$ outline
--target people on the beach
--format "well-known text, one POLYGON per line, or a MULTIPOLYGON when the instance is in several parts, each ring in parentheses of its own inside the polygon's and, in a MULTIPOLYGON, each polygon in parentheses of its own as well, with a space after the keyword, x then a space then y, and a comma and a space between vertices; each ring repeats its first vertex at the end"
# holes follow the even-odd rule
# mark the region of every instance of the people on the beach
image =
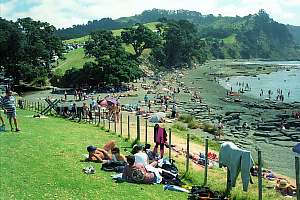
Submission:
POLYGON ((65 89, 64 94, 64 99, 66 102, 67 98, 67 91, 65 89))
MULTIPOLYGON (((16 132, 19 132, 20 130, 18 126, 16 111, 16 98, 12 95, 12 91, 8 89, 6 92, 6 96, 4 96, 1 100, 0 105, 4 111, 5 115, 6 114, 9 121, 10 126, 12 131, 14 130, 12 122, 12 120, 14 121, 15 129, 16 132)), ((2 124, 4 124, 3 121, 2 124)))
POLYGON ((172 109, 171 118, 174 118, 172 119, 176 118, 177 111, 177 107, 176 103, 174 103, 172 109))
POLYGON ((224 126, 222 122, 221 121, 220 119, 217 127, 218 128, 217 132, 217 136, 219 137, 220 140, 221 136, 222 134, 223 136, 223 130, 224 126))

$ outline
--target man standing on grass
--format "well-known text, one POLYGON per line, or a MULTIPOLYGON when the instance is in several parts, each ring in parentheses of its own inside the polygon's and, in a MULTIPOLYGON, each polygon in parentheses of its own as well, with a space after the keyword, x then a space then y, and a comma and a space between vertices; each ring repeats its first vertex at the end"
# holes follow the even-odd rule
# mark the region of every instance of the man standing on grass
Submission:
POLYGON ((6 114, 9 121, 11 127, 11 131, 13 131, 12 119, 13 117, 15 128, 16 128, 16 132, 19 132, 20 130, 18 126, 16 115, 16 99, 13 95, 12 97, 12 92, 11 90, 7 90, 6 92, 6 96, 2 98, 2 99, 0 104, 3 109, 5 114, 6 114))

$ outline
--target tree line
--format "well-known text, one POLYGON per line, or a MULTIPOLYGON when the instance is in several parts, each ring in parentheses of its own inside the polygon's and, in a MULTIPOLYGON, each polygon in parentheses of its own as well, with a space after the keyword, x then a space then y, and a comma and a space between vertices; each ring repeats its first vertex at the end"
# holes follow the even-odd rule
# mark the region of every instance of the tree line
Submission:
MULTIPOLYGON (((84 44, 85 55, 94 59, 90 62, 85 63, 82 69, 72 69, 67 71, 63 77, 53 75, 53 63, 59 58, 63 58, 64 49, 61 39, 57 37, 55 27, 45 22, 35 21, 29 18, 19 19, 15 22, 0 18, 0 64, 6 76, 12 76, 17 83, 20 79, 26 82, 44 82, 50 79, 53 85, 79 87, 85 85, 101 86, 106 85, 119 85, 125 82, 130 82, 143 76, 143 72, 139 66, 146 63, 155 70, 171 70, 175 68, 190 67, 204 62, 208 59, 241 58, 274 58, 287 59, 299 56, 299 50, 295 44, 292 36, 285 25, 276 22, 262 9, 259 13, 241 18, 237 17, 203 16, 196 12, 188 12, 184 11, 168 13, 171 18, 183 18, 188 16, 190 20, 179 20, 160 18, 160 22, 156 26, 155 30, 151 30, 142 24, 137 24, 126 28, 122 31, 121 36, 114 36, 111 30, 101 30, 92 32, 89 40, 84 44), (126 50, 126 45, 132 47, 134 54, 126 50)), ((149 21, 155 16, 162 16, 160 9, 144 13, 144 18, 140 19, 136 15, 134 20, 149 21)), ((123 22, 133 23, 131 18, 121 18, 123 22)), ((101 21, 110 26, 111 18, 101 21)), ((90 25, 95 24, 90 21, 90 25)))

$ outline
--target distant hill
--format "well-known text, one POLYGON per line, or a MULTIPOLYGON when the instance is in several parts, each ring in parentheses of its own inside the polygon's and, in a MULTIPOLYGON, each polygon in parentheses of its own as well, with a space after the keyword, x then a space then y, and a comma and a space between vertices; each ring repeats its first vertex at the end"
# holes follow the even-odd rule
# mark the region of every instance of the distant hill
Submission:
POLYGON ((113 20, 110 18, 102 18, 104 19, 90 21, 86 24, 80 25, 73 25, 73 27, 60 29, 57 30, 56 34, 64 40, 69 39, 81 37, 87 35, 96 30, 113 30, 122 28, 127 26, 127 23, 123 23, 119 21, 115 20, 113 20))
POLYGON ((287 26, 274 21, 263 9, 256 14, 243 17, 224 17, 220 15, 216 16, 212 15, 203 15, 197 11, 179 10, 169 10, 154 9, 147 10, 137 15, 129 17, 124 17, 114 20, 107 18, 91 21, 84 25, 76 25, 71 28, 63 29, 58 29, 57 34, 63 39, 69 39, 84 36, 95 30, 114 30, 129 27, 138 23, 161 22, 165 22, 169 20, 187 20, 196 25, 199 30, 200 36, 207 41, 208 47, 212 58, 253 58, 276 59, 294 59, 299 56, 299 49, 295 49, 295 44, 300 44, 300 27, 294 26, 287 26))
POLYGON ((297 26, 287 25, 288 28, 293 37, 296 44, 299 45, 300 45, 300 26, 297 26))

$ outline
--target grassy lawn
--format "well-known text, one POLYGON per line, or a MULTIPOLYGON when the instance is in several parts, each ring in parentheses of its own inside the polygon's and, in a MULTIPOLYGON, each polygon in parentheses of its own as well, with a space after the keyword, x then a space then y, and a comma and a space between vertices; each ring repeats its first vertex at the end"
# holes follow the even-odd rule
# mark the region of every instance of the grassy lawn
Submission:
MULTIPOLYGON (((112 173, 100 171, 100 164, 92 164, 96 169, 95 175, 85 175, 80 171, 89 164, 85 162, 79 162, 82 158, 81 154, 86 153, 86 146, 93 144, 101 147, 109 140, 113 139, 117 141, 119 147, 127 147, 130 145, 115 134, 111 133, 107 133, 100 128, 90 124, 80 124, 58 118, 53 118, 37 119, 32 118, 33 113, 28 111, 19 111, 18 114, 22 130, 21 135, 8 131, 0 134, 0 199, 89 199, 93 198, 102 199, 132 199, 141 198, 146 200, 151 199, 187 199, 187 194, 168 191, 163 191, 162 185, 143 185, 124 183, 115 183, 111 178, 112 173)), ((208 185, 213 189, 220 191, 225 190, 226 180, 226 170, 216 167, 208 171, 208 185)), ((237 187, 232 190, 232 199, 257 199, 257 182, 254 177, 255 185, 250 185, 249 192, 242 192, 242 185, 239 177, 237 187)), ((190 184, 194 183, 199 184, 203 182, 203 171, 190 162, 191 165, 189 173, 185 181, 190 184)), ((273 190, 264 188, 264 199, 284 199, 273 190)), ((184 168, 184 158, 180 156, 176 156, 176 160, 182 175, 184 168)), ((272 184, 264 181, 264 186, 272 184)))
POLYGON ((82 153, 86 153, 86 146, 93 144, 101 147, 106 141, 113 139, 117 141, 120 148, 129 145, 115 135, 110 133, 106 133, 98 127, 94 127, 88 124, 79 124, 58 118, 38 119, 32 118, 32 113, 27 111, 18 111, 22 131, 19 135, 13 132, 1 132, 0 139, 0 180, 0 199, 102 199, 133 199, 137 198, 148 199, 187 199, 187 194, 167 191, 163 192, 163 185, 143 185, 124 183, 116 183, 110 178, 111 173, 100 171, 100 164, 93 164, 97 172, 93 175, 85 175, 80 171, 89 163, 80 162, 82 153))

